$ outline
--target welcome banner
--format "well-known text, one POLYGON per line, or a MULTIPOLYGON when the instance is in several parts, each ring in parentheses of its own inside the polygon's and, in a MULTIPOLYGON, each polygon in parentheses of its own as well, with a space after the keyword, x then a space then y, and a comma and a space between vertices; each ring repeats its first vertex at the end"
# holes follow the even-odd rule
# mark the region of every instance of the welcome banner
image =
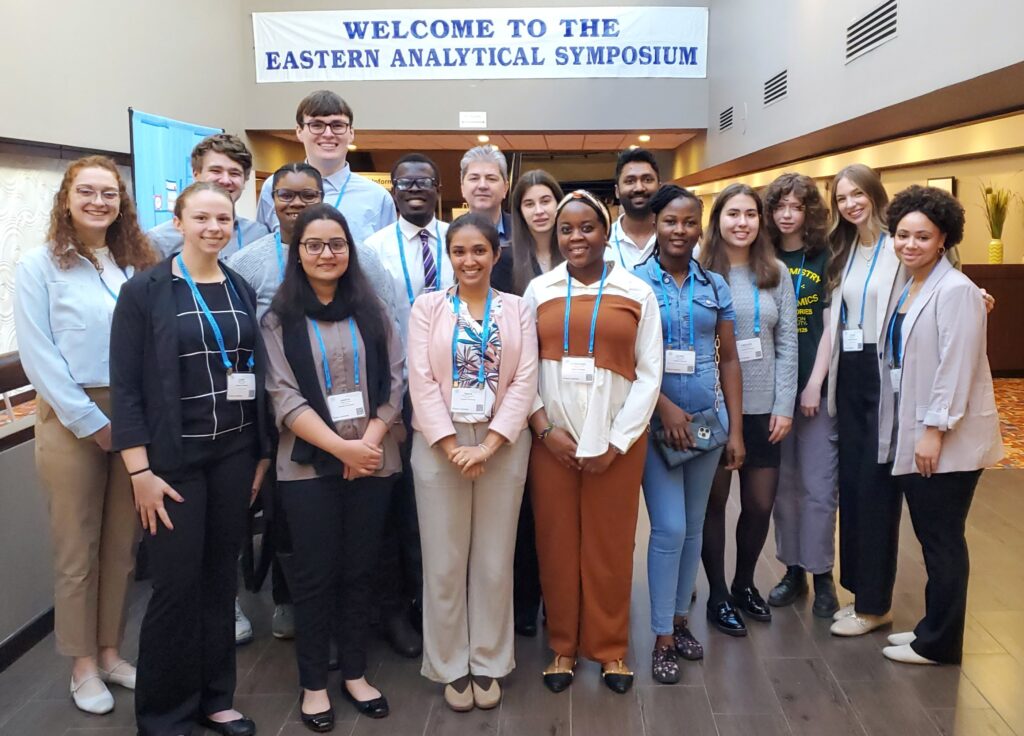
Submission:
POLYGON ((252 13, 257 83, 331 81, 631 77, 698 78, 706 77, 708 10, 702 7, 544 8, 420 9, 252 13))

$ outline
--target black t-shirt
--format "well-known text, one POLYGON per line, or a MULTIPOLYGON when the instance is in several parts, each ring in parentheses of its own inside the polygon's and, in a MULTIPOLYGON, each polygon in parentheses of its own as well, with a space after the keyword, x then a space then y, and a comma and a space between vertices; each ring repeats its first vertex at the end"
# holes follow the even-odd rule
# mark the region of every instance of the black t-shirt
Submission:
POLYGON ((828 305, 828 295, 825 289, 825 272, 828 261, 827 249, 813 256, 808 256, 804 261, 804 251, 778 251, 778 256, 788 267, 795 291, 800 282, 797 300, 798 361, 798 392, 803 390, 812 372, 819 343, 824 331, 823 314, 828 305), (801 281, 800 274, 803 260, 803 277, 801 281))

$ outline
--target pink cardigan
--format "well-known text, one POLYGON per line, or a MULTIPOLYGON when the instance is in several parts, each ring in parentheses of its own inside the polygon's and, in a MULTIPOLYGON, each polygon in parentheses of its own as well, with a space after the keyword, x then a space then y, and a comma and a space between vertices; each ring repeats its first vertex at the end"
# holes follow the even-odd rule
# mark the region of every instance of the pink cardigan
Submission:
MULTIPOLYGON (((446 291, 421 294, 414 302, 409 319, 407 353, 409 389, 413 409, 412 424, 414 429, 422 433, 431 446, 455 432, 450 410, 452 386, 451 376, 452 364, 451 347, 456 318, 446 301, 446 291)), ((538 346, 535 322, 525 303, 519 296, 501 292, 502 309, 494 318, 502 340, 502 348, 494 410, 489 428, 513 443, 525 428, 537 391, 538 365, 538 346)))

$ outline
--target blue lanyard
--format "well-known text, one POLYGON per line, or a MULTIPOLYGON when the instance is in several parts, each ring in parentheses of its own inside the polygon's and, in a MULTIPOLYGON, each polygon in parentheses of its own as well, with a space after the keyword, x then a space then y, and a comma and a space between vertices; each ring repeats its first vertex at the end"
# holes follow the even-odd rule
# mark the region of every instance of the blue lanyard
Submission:
POLYGON ((802 287, 802 283, 804 275, 804 268, 806 260, 806 249, 803 254, 799 268, 799 272, 795 287, 796 302, 798 306, 800 302, 800 292, 802 287))
POLYGON ((895 325, 898 314, 908 296, 912 281, 908 281, 897 304, 889 323, 888 332, 888 338, 890 365, 892 367, 902 367, 903 363, 903 350, 905 343, 902 333, 898 352, 893 342, 895 325), (898 358, 898 365, 893 365, 893 358, 898 358))
MULTIPOLYGON (((667 313, 668 317, 667 322, 667 342, 669 349, 672 349, 673 343, 673 332, 672 328, 673 316, 673 312, 670 297, 665 285, 665 275, 661 267, 659 262, 655 259, 654 264, 657 270, 658 279, 666 304, 667 313)), ((692 351, 695 342, 695 333, 693 313, 694 290, 695 275, 691 272, 686 276, 689 281, 689 346, 692 351)))
MULTIPOLYGON (((189 273, 180 253, 176 260, 183 277, 190 289, 195 300, 199 306, 212 330, 221 356, 222 363, 229 376, 235 371, 228 357, 221 329, 189 273)), ((241 301, 229 277, 225 273, 225 277, 229 287, 236 297, 241 301)), ((254 364, 254 358, 251 352, 247 364, 248 369, 252 371, 254 364)))
MULTIPOLYGON (((481 350, 477 381, 479 385, 483 385, 485 381, 485 356, 490 334, 490 315, 492 303, 492 290, 488 289, 482 325, 481 338, 481 350)), ((452 375, 453 385, 457 385, 459 378, 456 359, 458 339, 460 331, 460 308, 461 302, 456 288, 453 301, 456 322, 452 340, 452 375)))
POLYGON ((101 284, 110 296, 114 301, 116 303, 118 299, 118 296, 103 279, 101 274, 97 271, 97 276, 101 284))
POLYGON ((760 290, 756 280, 756 274, 752 273, 751 276, 751 281, 753 289, 754 309, 754 333, 755 337, 759 337, 761 330, 760 290))
POLYGON ((621 224, 617 221, 614 230, 615 247, 621 264, 625 269, 626 267, 622 254, 620 239, 619 234, 619 229, 621 229, 621 224))
POLYGON ((244 246, 242 238, 240 224, 237 218, 235 220, 234 227, 236 239, 238 246, 238 250, 241 250, 244 246))
POLYGON ((339 191, 338 195, 334 204, 334 209, 339 209, 343 196, 350 180, 352 175, 351 168, 349 173, 339 191))
POLYGON ((275 240, 277 261, 279 268, 280 279, 283 283, 286 266, 282 243, 282 237, 279 230, 275 232, 275 240))
MULTIPOLYGON (((407 264, 404 246, 404 239, 400 227, 400 222, 396 222, 395 228, 396 232, 396 239, 398 248, 410 307, 414 303, 415 297, 407 264)), ((442 282, 441 277, 442 268, 441 261, 442 256, 441 247, 441 241, 439 229, 439 224, 435 218, 435 237, 437 242, 435 264, 438 285, 440 286, 442 282)))
MULTIPOLYGON (((325 386, 329 396, 332 392, 333 384, 325 345, 316 320, 310 320, 320 348, 325 379, 325 386)), ((360 370, 359 363, 360 357, 355 325, 354 320, 351 316, 348 321, 353 350, 354 379, 355 385, 358 388, 360 384, 360 370)))
MULTIPOLYGON (((588 347, 588 355, 593 357, 594 351, 594 347, 596 326, 599 309, 608 270, 607 261, 604 261, 603 267, 597 295, 592 315, 588 347)), ((564 321, 563 346, 564 354, 568 355, 569 349, 569 334, 571 299, 571 286, 572 276, 567 272, 567 292, 564 321)))
MULTIPOLYGON (((880 235, 875 247, 869 270, 863 286, 862 297, 860 309, 860 318, 857 326, 862 329, 864 317, 866 301, 866 294, 881 248, 885 233, 883 231, 880 235)), ((844 299, 841 305, 841 313, 840 318, 843 325, 847 325, 847 311, 844 299)), ((850 259, 846 273, 848 277, 854 263, 855 258, 858 256, 856 252, 851 252, 850 259)), ((855 245, 854 248, 859 247, 855 245)))

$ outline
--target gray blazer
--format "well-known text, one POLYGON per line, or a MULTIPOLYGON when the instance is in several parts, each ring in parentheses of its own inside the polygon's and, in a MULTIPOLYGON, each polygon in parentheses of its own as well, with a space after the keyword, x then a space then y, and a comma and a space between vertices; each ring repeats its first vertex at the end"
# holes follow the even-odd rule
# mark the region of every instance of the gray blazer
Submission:
MULTIPOLYGON (((917 473, 914 457, 915 444, 927 427, 936 427, 944 432, 937 473, 983 469, 999 461, 1004 454, 988 359, 986 334, 987 314, 979 287, 942 257, 911 305, 903 323, 904 361, 898 407, 895 398, 883 339, 879 340, 879 365, 881 377, 879 417, 879 463, 893 462, 893 475, 917 473)), ((900 293, 894 289, 885 311, 885 326, 895 313, 900 293)))

